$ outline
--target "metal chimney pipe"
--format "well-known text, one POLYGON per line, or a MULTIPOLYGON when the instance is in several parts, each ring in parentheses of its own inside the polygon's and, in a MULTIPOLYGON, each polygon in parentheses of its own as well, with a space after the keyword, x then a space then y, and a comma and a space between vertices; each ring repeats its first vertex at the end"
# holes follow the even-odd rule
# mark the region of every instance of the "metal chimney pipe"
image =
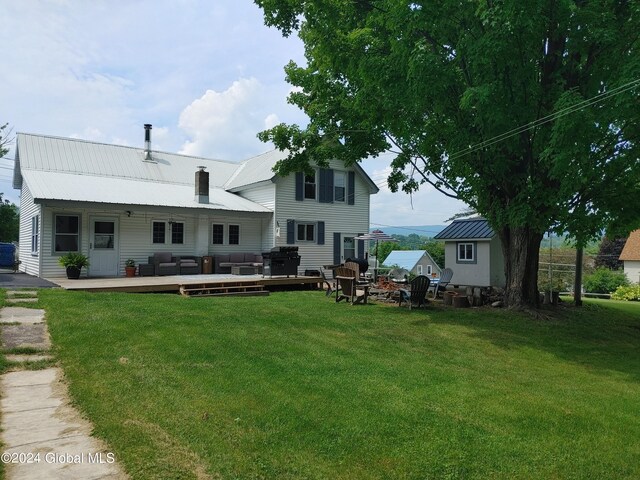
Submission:
POLYGON ((151 153, 151 133, 152 125, 150 124, 144 124, 145 133, 144 154, 144 160, 146 161, 150 161, 152 160, 151 153))

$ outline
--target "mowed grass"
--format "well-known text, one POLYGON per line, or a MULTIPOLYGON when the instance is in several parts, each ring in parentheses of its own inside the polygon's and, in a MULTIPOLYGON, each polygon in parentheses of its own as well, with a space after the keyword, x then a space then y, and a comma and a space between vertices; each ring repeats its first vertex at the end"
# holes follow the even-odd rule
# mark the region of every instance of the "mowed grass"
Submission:
POLYGON ((89 293, 40 290, 40 303, 47 311, 48 324, 57 355, 67 375, 74 401, 95 425, 95 434, 105 439, 133 478, 313 479, 640 478, 640 304, 592 301, 581 309, 563 307, 547 321, 496 309, 457 310, 435 306, 419 311, 381 305, 353 306, 335 303, 320 292, 285 292, 254 298, 182 298, 176 295, 89 293))

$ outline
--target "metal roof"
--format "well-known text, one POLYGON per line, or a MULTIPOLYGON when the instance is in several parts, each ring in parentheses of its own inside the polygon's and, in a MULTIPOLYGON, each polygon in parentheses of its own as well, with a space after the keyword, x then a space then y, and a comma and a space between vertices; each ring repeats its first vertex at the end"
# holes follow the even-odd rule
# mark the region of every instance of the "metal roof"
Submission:
POLYGON ((436 268, 441 269, 426 250, 411 250, 407 251, 395 250, 388 255, 383 264, 387 266, 397 265, 402 268, 410 271, 414 269, 423 256, 427 256, 436 267, 436 268))
POLYGON ((494 237, 495 233, 485 218, 478 218, 455 220, 448 226, 434 237, 435 239, 448 240, 477 239, 490 239, 494 237))
MULTIPOLYGON (((267 181, 273 181, 276 175, 273 171, 273 168, 278 161, 285 159, 288 155, 288 151, 273 150, 241 162, 240 167, 225 185, 225 188, 232 191, 238 191, 247 186, 267 181)), ((360 174, 369 185, 372 192, 377 193, 379 189, 368 175, 357 162, 353 166, 354 170, 360 174)))
POLYGON ((23 170, 23 176, 35 201, 42 200, 58 200, 84 202, 95 202, 111 204, 161 206, 248 212, 272 212, 267 208, 216 186, 209 189, 209 203, 205 204, 195 201, 194 185, 173 184, 122 178, 38 171, 34 170, 23 170))
POLYGON ((19 154, 19 167, 23 169, 123 178, 189 185, 194 186, 194 176, 198 166, 205 166, 210 175, 210 186, 222 187, 239 167, 237 163, 156 151, 152 151, 153 162, 144 161, 144 149, 131 147, 98 143, 75 139, 21 133, 17 135, 17 150, 19 154))

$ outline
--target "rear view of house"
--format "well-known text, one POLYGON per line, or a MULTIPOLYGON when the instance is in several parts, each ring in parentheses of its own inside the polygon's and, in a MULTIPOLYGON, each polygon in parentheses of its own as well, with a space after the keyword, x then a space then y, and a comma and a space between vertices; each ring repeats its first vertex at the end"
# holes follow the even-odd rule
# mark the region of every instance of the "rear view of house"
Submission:
POLYGON ((175 255, 212 255, 238 252, 259 253, 278 246, 296 245, 301 256, 300 271, 365 254, 365 244, 353 238, 369 229, 369 195, 377 192, 376 186, 359 166, 346 167, 340 162, 331 162, 328 168, 318 168, 310 175, 276 176, 271 168, 287 154, 276 150, 239 163, 156 151, 151 149, 151 125, 145 125, 145 149, 32 134, 18 133, 13 187, 20 189, 20 245, 21 271, 41 277, 56 277, 65 275, 57 260, 66 252, 80 252, 89 256, 90 264, 86 274, 90 276, 118 276, 123 274, 125 261, 130 258, 142 264, 155 252, 168 251, 175 255))

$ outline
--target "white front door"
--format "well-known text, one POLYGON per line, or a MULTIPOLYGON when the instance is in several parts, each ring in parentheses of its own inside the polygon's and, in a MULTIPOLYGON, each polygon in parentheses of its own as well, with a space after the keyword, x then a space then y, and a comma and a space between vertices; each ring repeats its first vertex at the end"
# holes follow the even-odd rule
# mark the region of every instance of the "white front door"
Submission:
POLYGON ((118 276, 118 218, 92 217, 90 223, 91 223, 90 252, 90 264, 88 272, 90 276, 118 276))
POLYGON ((355 238, 356 234, 342 234, 341 257, 341 262, 345 262, 348 258, 355 259, 357 254, 356 247, 356 242, 355 238))

